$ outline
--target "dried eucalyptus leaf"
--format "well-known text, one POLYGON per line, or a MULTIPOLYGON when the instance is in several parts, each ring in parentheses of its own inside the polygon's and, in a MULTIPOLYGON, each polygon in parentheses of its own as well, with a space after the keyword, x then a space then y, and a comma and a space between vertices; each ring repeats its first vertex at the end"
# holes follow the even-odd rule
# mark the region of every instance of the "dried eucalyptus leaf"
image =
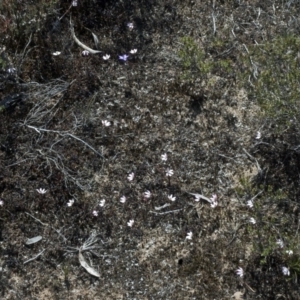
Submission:
POLYGON ((99 50, 99 40, 97 36, 93 33, 92 33, 95 45, 98 50, 99 50))
POLYGON ((200 198, 209 202, 209 203, 213 202, 208 198, 206 197, 201 194, 195 193, 188 193, 190 194, 196 197, 196 198, 200 198))
POLYGON ((94 276, 99 277, 100 277, 100 275, 98 271, 97 271, 88 264, 82 254, 80 250, 79 252, 79 261, 82 267, 86 269, 87 272, 94 276))
POLYGON ((102 53, 100 52, 102 51, 95 50, 90 48, 81 42, 79 40, 76 36, 75 33, 74 28, 71 22, 70 21, 71 29, 71 33, 73 38, 77 45, 78 45, 84 49, 88 51, 92 54, 102 53))
POLYGON ((26 241, 26 245, 30 245, 38 242, 41 240, 42 240, 42 236, 37 236, 32 238, 31 238, 26 241))

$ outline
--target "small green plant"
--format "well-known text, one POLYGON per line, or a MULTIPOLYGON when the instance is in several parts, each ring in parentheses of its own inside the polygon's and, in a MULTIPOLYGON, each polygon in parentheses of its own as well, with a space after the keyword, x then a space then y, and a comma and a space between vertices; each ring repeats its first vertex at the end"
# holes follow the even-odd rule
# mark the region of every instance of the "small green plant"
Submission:
MULTIPOLYGON (((252 96, 257 99, 258 103, 261 107, 266 116, 276 120, 276 123, 285 127, 295 120, 299 117, 300 91, 300 56, 299 52, 300 44, 300 38, 293 35, 288 35, 284 36, 276 37, 274 39, 264 44, 256 45, 252 46, 248 51, 247 63, 250 74, 246 75, 250 80, 252 87, 252 96)), ((242 80, 245 84, 246 77, 242 80)))
MULTIPOLYGON (((227 58, 220 58, 214 59, 213 56, 209 57, 206 52, 204 48, 201 48, 199 44, 190 36, 186 36, 181 39, 182 45, 179 51, 179 56, 181 60, 184 71, 183 79, 192 79, 197 78, 206 79, 212 76, 208 75, 218 75, 225 76, 232 71, 232 63, 231 59, 227 58)), ((212 52, 218 53, 225 44, 222 40, 218 39, 212 41, 208 46, 212 52)))
POLYGON ((199 46, 193 38, 189 36, 181 38, 182 46, 179 52, 179 56, 181 60, 184 71, 185 69, 184 75, 184 79, 189 78, 194 78, 195 76, 202 77, 206 78, 208 73, 212 70, 213 65, 211 61, 209 61, 206 57, 205 51, 199 47, 199 46))
POLYGON ((299 255, 295 255, 291 256, 287 261, 287 264, 292 274, 294 274, 298 277, 300 274, 300 259, 299 255))

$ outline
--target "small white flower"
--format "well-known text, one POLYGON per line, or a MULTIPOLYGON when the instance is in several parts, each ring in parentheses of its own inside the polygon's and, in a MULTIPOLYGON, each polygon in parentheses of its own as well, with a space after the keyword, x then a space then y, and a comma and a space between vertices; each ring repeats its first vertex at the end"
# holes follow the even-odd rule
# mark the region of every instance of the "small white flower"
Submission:
POLYGON ((130 51, 131 54, 136 54, 137 53, 137 49, 133 49, 131 50, 130 51))
POLYGON ((193 233, 191 231, 187 233, 186 239, 191 240, 192 239, 193 233))
POLYGON ((256 137, 256 139, 260 139, 261 138, 261 134, 260 131, 258 131, 256 137))
POLYGON ((57 51, 51 54, 54 56, 58 56, 62 53, 61 52, 57 51))
POLYGON ((215 194, 214 193, 210 199, 211 200, 211 204, 210 204, 212 208, 215 208, 218 204, 217 199, 217 195, 215 194))
POLYGON ((83 50, 82 53, 83 56, 88 56, 90 52, 87 50, 83 50))
POLYGON ((218 204, 218 202, 216 201, 212 201, 214 202, 211 202, 210 206, 213 208, 215 208, 218 204))
POLYGON ((256 224, 256 221, 252 216, 249 221, 250 223, 255 224, 256 224))
POLYGON ((243 268, 239 267, 236 271, 236 272, 239 277, 243 277, 244 276, 244 272, 243 268))
POLYGON ((71 207, 74 203, 74 199, 70 199, 67 204, 67 206, 71 207))
POLYGON ((8 68, 7 72, 11 74, 16 72, 16 68, 11 67, 13 68, 8 68))
POLYGON ((134 179, 134 173, 133 172, 129 174, 127 178, 130 182, 131 181, 134 179))
POLYGON ((104 207, 106 200, 104 199, 102 199, 99 204, 99 206, 104 207))
POLYGON ((103 56, 103 58, 104 60, 108 60, 110 57, 111 56, 107 54, 103 56))
POLYGON ((279 238, 276 242, 277 245, 281 248, 285 247, 284 246, 284 244, 282 240, 280 239, 279 238))
POLYGON ((161 155, 161 160, 163 161, 167 161, 167 154, 165 153, 161 155))
POLYGON ((48 191, 46 189, 40 188, 41 189, 36 189, 37 192, 41 194, 44 194, 48 191))
POLYGON ((172 201, 175 201, 176 199, 176 197, 172 195, 168 195, 168 199, 172 201))
POLYGON ((74 7, 78 5, 78 4, 77 0, 73 0, 72 2, 72 6, 74 6, 74 7))
POLYGON ((293 253, 293 251, 291 250, 286 250, 286 252, 290 257, 293 253))
POLYGON ((131 23, 127 23, 127 27, 131 30, 134 28, 134 24, 130 22, 131 23))
POLYGON ((95 210, 91 213, 93 213, 93 215, 97 217, 98 215, 98 211, 95 210))
POLYGON ((4 205, 4 201, 0 199, 0 206, 3 206, 4 205))
POLYGON ((111 124, 112 123, 106 120, 102 120, 102 125, 106 127, 109 127, 111 124))
POLYGON ((290 272, 288 268, 284 266, 283 265, 282 270, 283 275, 288 276, 290 275, 290 272))
POLYGON ((134 222, 134 220, 129 220, 127 223, 128 226, 131 227, 133 226, 134 222))
POLYGON ((120 198, 120 202, 124 204, 126 202, 126 198, 127 197, 123 196, 120 198))
POLYGON ((145 193, 144 191, 144 197, 146 198, 150 198, 151 197, 151 193, 148 189, 145 193))
POLYGON ((171 177, 174 173, 175 172, 171 169, 167 169, 166 171, 166 175, 167 177, 171 177))
POLYGON ((252 200, 248 200, 247 202, 247 206, 250 208, 253 208, 254 205, 252 200))

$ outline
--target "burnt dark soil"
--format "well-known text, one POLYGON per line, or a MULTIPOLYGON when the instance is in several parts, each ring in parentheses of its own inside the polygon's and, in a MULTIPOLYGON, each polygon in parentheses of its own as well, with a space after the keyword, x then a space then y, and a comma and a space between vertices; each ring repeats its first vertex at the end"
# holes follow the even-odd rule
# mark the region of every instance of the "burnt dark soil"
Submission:
MULTIPOLYGON (((31 1, 5 0, 0 3, 0 204, 0 299, 300 299, 298 276, 300 272, 299 225, 299 201, 300 147, 298 99, 276 106, 278 102, 262 102, 269 99, 276 76, 266 75, 270 66, 269 57, 281 67, 280 71, 289 80, 289 70, 299 66, 300 55, 297 49, 299 32, 299 1, 244 1, 122 0, 106 1, 78 0, 77 6, 72 6, 72 1, 31 1), (71 25, 80 42, 101 53, 85 55, 71 34, 71 25), (197 193, 209 198, 217 194, 217 207, 212 207, 204 198, 197 202, 191 193, 197 193), (279 38, 289 41, 272 48, 279 38), (239 277, 236 272, 241 266, 245 276, 239 277), (125 54, 130 55, 125 62, 118 57, 125 54), (290 56, 293 66, 286 64, 290 56), (133 181, 127 178, 134 172, 133 181), (129 52, 137 48, 135 55, 129 52), (125 203, 119 201, 125 195, 125 203), (284 267, 290 271, 284 275, 284 267), (97 46, 93 34, 99 41, 97 46)), ((294 95, 288 88, 285 95, 294 95)), ((285 89, 285 84, 280 82, 280 89, 285 89)))

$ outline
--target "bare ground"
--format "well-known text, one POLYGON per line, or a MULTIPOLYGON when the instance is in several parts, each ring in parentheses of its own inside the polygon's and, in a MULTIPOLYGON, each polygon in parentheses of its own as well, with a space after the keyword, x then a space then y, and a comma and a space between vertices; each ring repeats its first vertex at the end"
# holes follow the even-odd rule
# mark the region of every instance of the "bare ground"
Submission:
POLYGON ((293 248, 293 261, 298 262, 298 210, 297 194, 298 153, 294 152, 290 163, 294 168, 292 182, 287 180, 280 158, 286 151, 283 135, 272 133, 272 121, 267 121, 254 97, 249 96, 249 82, 242 77, 249 72, 251 79, 254 71, 247 69, 248 54, 246 48, 298 28, 290 23, 298 18, 299 6, 296 2, 262 1, 179 1, 82 1, 68 11, 70 4, 63 1, 28 3, 16 1, 2 3, 3 17, 1 44, 7 48, 2 52, 0 119, 0 197, 3 201, 0 211, 0 290, 2 299, 300 299, 296 267, 292 269, 285 251, 293 248), (91 31, 99 37, 101 54, 84 56, 70 34, 70 15, 77 35, 83 43, 95 48, 91 31), (197 53, 189 51, 193 44, 184 48, 184 37, 191 37, 204 56, 203 61, 220 62, 220 68, 215 63, 205 74, 205 68, 197 63, 197 53), (206 200, 197 201, 190 193, 199 193, 209 198, 215 193, 219 204, 213 209, 206 200), (139 51, 129 56, 128 62, 121 62, 118 56, 135 48, 139 51), (95 242, 93 250, 81 248, 89 238, 95 242), (281 238, 286 244, 284 249, 269 245, 281 238), (41 235, 41 241, 27 246, 26 240, 41 235), (79 264, 79 249, 85 259, 86 269, 79 264), (282 272, 283 265, 290 267, 291 275, 286 277, 282 272), (258 203, 253 210, 246 205, 251 198, 258 203), (244 278, 237 277, 236 270, 241 266, 244 270, 244 278), (269 196, 277 177, 276 196, 269 196), (230 69, 221 65, 226 58, 230 63, 230 69), (252 216, 258 221, 254 226, 248 221, 252 216), (21 93, 12 104, 7 102, 17 94, 21 93), (171 177, 165 176, 168 169, 175 171, 171 177), (101 57, 106 53, 112 56, 106 61, 101 57), (127 177, 133 171, 134 179, 130 182, 127 177), (262 139, 255 139, 258 131, 262 133, 262 139), (47 189, 45 194, 37 193, 40 188, 47 189), (189 231, 193 233, 191 241, 186 238, 189 231), (126 25, 129 21, 135 26, 132 30, 126 25), (104 119, 112 123, 107 127, 103 125, 104 119), (67 205, 70 199, 75 199, 72 207, 67 205), (35 12, 35 22, 28 19, 35 12), (11 66, 17 69, 11 73, 7 71, 11 66), (174 202, 169 199, 169 194, 177 198, 174 202), (119 202, 122 196, 126 197, 126 203, 119 202), (145 197, 146 190, 151 192, 150 198, 145 197), (160 159, 166 152, 167 162, 160 159), (98 205, 102 199, 106 200, 104 206, 98 205), (133 227, 128 226, 129 220, 134 220, 133 227), (183 64, 191 59, 188 68, 183 64), (20 27, 22 15, 25 23, 20 27))

